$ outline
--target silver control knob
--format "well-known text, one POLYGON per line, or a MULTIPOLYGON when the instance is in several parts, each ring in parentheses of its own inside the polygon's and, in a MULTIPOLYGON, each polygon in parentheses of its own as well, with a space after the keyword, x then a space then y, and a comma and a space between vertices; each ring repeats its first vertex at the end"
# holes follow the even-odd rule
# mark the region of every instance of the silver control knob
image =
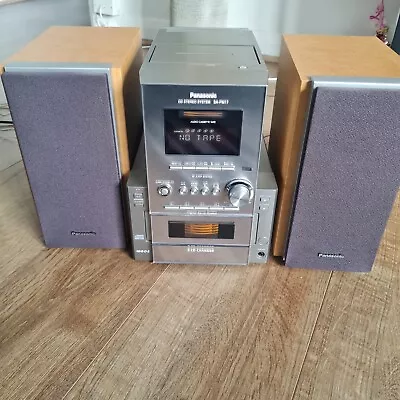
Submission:
POLYGON ((190 190, 190 194, 193 195, 194 195, 198 194, 199 190, 197 186, 192 186, 190 190))
POLYGON ((201 194, 204 195, 205 195, 209 194, 210 190, 208 186, 203 186, 201 190, 201 194))
POLYGON ((160 185, 157 189, 158 194, 165 197, 166 196, 168 196, 171 192, 171 187, 167 185, 160 185))
POLYGON ((183 185, 179 188, 179 194, 182 195, 186 195, 188 193, 188 189, 187 186, 183 185))
POLYGON ((214 195, 214 196, 219 194, 220 193, 220 189, 219 186, 214 186, 212 189, 212 195, 214 195))
POLYGON ((250 183, 242 180, 234 180, 227 184, 226 189, 228 193, 229 200, 234 207, 241 207, 246 205, 250 203, 253 198, 254 192, 252 187, 250 183))

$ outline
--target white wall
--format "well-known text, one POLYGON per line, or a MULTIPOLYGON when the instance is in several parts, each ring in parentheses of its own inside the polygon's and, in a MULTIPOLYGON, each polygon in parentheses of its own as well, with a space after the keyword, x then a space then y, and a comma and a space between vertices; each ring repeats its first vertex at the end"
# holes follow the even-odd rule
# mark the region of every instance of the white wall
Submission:
MULTIPOLYGON (((52 25, 90 25, 88 2, 87 0, 29 0, 24 2, 0 6, 0 60, 4 60, 24 46, 27 43, 42 32, 48 27, 52 25)), ((0 104, 6 100, 0 83, 0 104)))
MULTIPOLYGON (((158 29, 170 26, 170 0, 118 0, 120 7, 120 15, 113 17, 104 16, 104 22, 110 26, 137 26, 142 28, 142 35, 144 38, 153 39, 158 30, 158 29)), ((88 0, 90 8, 90 12, 92 24, 95 25, 93 9, 93 0, 88 0)))
MULTIPOLYGON (((247 26, 254 31, 263 53, 273 55, 279 55, 280 42, 282 33, 299 33, 345 35, 375 35, 375 25, 369 20, 369 16, 374 13, 378 0, 246 0, 233 0, 230 4, 229 26, 247 26)), ((388 25, 392 28, 389 37, 393 34, 400 7, 400 0, 385 0, 385 14, 388 25)))
MULTIPOLYGON (((369 16, 374 13, 378 0, 332 0, 328 1, 310 0, 301 0, 301 9, 294 27, 298 32, 317 33, 322 31, 328 34, 367 35, 373 34, 375 29, 373 23, 369 20, 369 16), (314 18, 315 14, 319 18, 314 18)), ((385 0, 385 14, 388 24, 394 28, 395 23, 400 6, 399 0, 385 0)))
MULTIPOLYGON (((355 35, 374 35, 374 26, 368 16, 374 13, 378 0, 230 0, 227 21, 227 25, 231 27, 247 27, 253 30, 264 54, 279 55, 281 33, 301 33, 355 35)), ((120 0, 121 16, 108 18, 112 25, 121 26, 142 26, 144 37, 152 39, 158 28, 169 26, 170 0, 120 0)), ((400 5, 399 0, 385 0, 386 14, 389 26, 394 28, 400 5)))

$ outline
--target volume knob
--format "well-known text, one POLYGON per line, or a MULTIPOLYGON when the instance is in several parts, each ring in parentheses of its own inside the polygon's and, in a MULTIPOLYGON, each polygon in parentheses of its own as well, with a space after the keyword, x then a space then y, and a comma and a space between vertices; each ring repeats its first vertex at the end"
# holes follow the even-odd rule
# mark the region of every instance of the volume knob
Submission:
POLYGON ((229 182, 226 187, 228 194, 229 199, 231 203, 234 207, 241 207, 246 205, 250 203, 253 198, 254 193, 251 184, 245 181, 239 180, 229 182))

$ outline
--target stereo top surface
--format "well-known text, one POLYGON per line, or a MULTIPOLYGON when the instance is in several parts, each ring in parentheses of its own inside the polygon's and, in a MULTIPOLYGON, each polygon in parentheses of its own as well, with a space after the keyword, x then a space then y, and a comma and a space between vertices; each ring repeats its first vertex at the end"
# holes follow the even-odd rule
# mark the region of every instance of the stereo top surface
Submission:
POLYGON ((283 41, 283 45, 287 50, 296 69, 298 74, 303 81, 308 81, 310 76, 336 76, 359 77, 400 78, 400 58, 396 53, 374 36, 340 36, 318 35, 284 35, 283 41))
POLYGON ((159 31, 141 69, 141 84, 150 84, 195 85, 233 85, 256 86, 267 86, 268 72, 253 34, 249 29, 219 28, 168 28, 159 31))
POLYGON ((6 68, 8 63, 18 64, 31 63, 55 64, 62 63, 99 64, 97 63, 109 64, 114 68, 123 67, 131 57, 129 56, 136 53, 138 48, 141 44, 141 37, 139 28, 119 28, 54 26, 49 28, 35 39, 29 43, 21 50, 6 60, 3 64, 6 68))

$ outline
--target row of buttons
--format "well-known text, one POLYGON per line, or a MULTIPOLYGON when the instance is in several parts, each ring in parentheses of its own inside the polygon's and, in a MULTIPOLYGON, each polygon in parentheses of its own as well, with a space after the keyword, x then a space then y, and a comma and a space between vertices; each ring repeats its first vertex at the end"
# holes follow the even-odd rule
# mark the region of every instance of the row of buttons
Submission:
MULTIPOLYGON (((259 226, 258 231, 257 244, 262 245, 266 245, 269 241, 269 237, 263 235, 268 231, 268 227, 264 225, 265 226, 259 226)), ((259 198, 259 210, 265 211, 269 209, 271 197, 264 197, 264 196, 259 198)))
POLYGON ((204 196, 205 195, 211 194, 215 196, 219 194, 220 193, 220 189, 218 184, 214 184, 211 190, 207 184, 203 184, 203 186, 200 190, 197 185, 192 183, 190 190, 190 192, 186 185, 181 185, 179 189, 179 194, 182 195, 187 195, 185 194, 189 193, 192 195, 196 195, 199 193, 204 196))
POLYGON ((170 165, 169 168, 171 170, 202 170, 221 171, 234 171, 236 167, 232 166, 184 166, 174 165, 170 165))
POLYGON ((259 210, 265 211, 269 209, 270 203, 270 197, 261 197, 260 199, 260 203, 259 210))
POLYGON ((134 207, 142 207, 144 206, 144 202, 143 193, 139 193, 141 192, 137 193, 134 193, 133 203, 134 207))
POLYGON ((239 211, 239 207, 235 207, 211 206, 187 206, 171 205, 168 205, 164 206, 164 209, 169 210, 195 210, 214 211, 239 211))

